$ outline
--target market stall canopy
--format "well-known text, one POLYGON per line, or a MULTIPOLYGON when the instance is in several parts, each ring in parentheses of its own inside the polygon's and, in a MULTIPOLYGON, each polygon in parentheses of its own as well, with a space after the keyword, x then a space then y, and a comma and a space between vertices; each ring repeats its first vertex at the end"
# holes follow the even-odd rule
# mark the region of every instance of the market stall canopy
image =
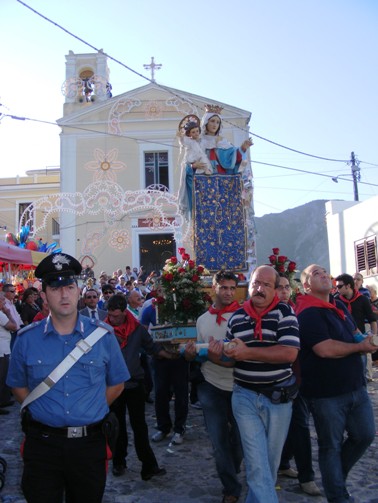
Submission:
POLYGON ((6 263, 26 265, 32 266, 36 266, 48 255, 45 253, 34 251, 29 250, 12 245, 5 242, 0 241, 0 263, 6 263))

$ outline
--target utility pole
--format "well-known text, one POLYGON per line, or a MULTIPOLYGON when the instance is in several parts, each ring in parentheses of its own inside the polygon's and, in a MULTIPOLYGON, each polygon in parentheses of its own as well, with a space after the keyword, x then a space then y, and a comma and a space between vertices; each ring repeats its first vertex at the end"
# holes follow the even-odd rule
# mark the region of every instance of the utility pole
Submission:
POLYGON ((360 181, 360 173, 359 162, 357 161, 356 160, 354 152, 351 152, 351 165, 353 181, 354 193, 354 199, 355 201, 359 201, 358 189, 358 185, 357 182, 360 181))

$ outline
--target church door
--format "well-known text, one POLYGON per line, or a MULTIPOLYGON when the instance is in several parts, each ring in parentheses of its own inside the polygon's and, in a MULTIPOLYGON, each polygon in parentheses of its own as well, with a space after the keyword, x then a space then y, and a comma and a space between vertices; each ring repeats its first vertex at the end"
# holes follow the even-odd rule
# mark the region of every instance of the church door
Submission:
POLYGON ((165 261, 171 257, 176 255, 176 246, 173 235, 172 233, 162 234, 152 234, 141 235, 139 237, 140 263, 148 275, 153 269, 159 275, 165 263, 165 261))

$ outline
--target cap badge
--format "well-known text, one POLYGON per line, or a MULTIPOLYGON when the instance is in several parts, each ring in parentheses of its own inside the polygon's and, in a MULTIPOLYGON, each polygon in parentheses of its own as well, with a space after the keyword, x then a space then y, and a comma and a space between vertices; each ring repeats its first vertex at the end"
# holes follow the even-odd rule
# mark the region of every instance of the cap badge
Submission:
POLYGON ((54 265, 56 270, 59 271, 61 271, 62 270, 64 265, 68 265, 70 264, 70 260, 66 256, 59 254, 55 254, 52 260, 53 265, 54 265))

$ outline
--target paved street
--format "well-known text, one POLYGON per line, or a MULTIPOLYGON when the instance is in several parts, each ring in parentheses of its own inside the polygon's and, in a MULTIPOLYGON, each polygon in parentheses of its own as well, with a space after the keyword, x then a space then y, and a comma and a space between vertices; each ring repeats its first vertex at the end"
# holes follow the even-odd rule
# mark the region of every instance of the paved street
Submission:
MULTIPOLYGON (((103 503, 220 503, 222 498, 220 485, 216 473, 211 449, 205 429, 201 410, 190 408, 187 431, 184 442, 181 446, 169 448, 169 439, 153 445, 159 463, 167 469, 167 475, 145 482, 140 479, 140 464, 131 445, 128 459, 128 469, 124 477, 114 478, 110 472, 103 503)), ((0 455, 5 458, 8 464, 5 485, 0 494, 0 501, 10 503, 24 503, 25 501, 20 490, 20 481, 22 470, 22 464, 19 453, 19 447, 22 436, 19 425, 18 404, 8 408, 10 415, 0 416, 0 455)), ((378 503, 378 436, 365 455, 352 471, 349 478, 349 489, 357 503, 378 503)), ((301 493, 297 480, 280 477, 277 482, 277 489, 280 502, 304 503, 310 501, 321 503, 326 501, 324 497, 310 497, 301 493)), ((378 382, 374 382, 367 386, 373 403, 378 426, 378 382)), ((146 413, 151 435, 155 432, 154 406, 147 404, 146 413)), ((317 483, 321 488, 317 459, 316 439, 313 432, 314 462, 317 483)), ((244 483, 244 471, 239 477, 244 483)), ((245 490, 240 501, 244 500, 245 490)), ((378 379, 377 369, 374 376, 378 379)))

